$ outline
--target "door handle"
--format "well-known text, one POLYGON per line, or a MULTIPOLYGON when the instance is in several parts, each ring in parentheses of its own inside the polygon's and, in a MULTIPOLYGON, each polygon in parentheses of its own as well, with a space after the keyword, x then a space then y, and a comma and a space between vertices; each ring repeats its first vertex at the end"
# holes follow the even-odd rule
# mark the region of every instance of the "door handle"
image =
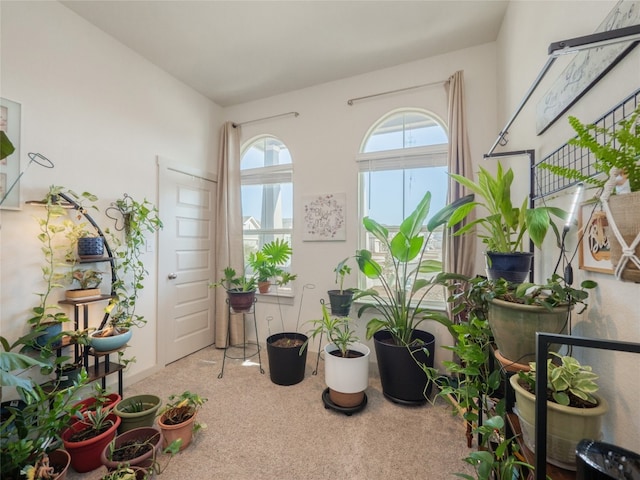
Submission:
POLYGON ((177 278, 178 275, 175 273, 171 273, 168 275, 168 279, 172 280, 177 278))

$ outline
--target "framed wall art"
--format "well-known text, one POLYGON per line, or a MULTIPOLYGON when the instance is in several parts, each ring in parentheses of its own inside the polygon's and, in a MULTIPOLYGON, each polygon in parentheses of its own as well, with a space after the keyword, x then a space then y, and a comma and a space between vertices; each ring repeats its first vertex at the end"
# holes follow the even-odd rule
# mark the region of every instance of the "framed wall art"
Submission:
POLYGON ((595 202, 590 202, 580 205, 579 226, 579 238, 581 238, 579 246, 579 269, 609 274, 613 274, 614 272, 611 260, 610 244, 605 229, 607 225, 607 217, 600 204, 595 202))
POLYGON ((11 154, 0 160, 0 208, 16 210, 20 208, 20 186, 18 180, 20 172, 20 146, 21 106, 20 104, 4 98, 0 98, 0 129, 6 136, 13 145, 15 149, 11 154))
POLYGON ((303 198, 304 210, 303 221, 304 225, 303 234, 303 241, 342 241, 346 240, 346 215, 345 211, 346 203, 346 194, 342 193, 335 194, 326 194, 311 196, 307 196, 303 198))
MULTIPOLYGON (((603 77, 628 53, 636 46, 637 42, 632 40, 585 50, 578 52, 542 98, 537 105, 536 118, 536 131, 538 135, 542 134, 592 87, 603 77)), ((635 25, 640 23, 640 9, 637 1, 625 0, 620 0, 610 12, 594 33, 604 32, 635 25)))

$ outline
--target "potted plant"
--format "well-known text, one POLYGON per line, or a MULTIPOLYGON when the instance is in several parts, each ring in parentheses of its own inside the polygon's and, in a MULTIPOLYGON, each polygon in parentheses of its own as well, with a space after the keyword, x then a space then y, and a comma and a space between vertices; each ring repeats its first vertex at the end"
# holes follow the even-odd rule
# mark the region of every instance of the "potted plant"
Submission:
POLYGON ((147 480, 151 478, 151 475, 147 469, 139 467, 121 466, 117 468, 100 477, 100 480, 147 480))
POLYGON ((0 363, 2 375, 2 387, 16 386, 19 399, 15 404, 3 407, 3 414, 0 426, 0 476, 7 480, 17 480, 24 475, 34 475, 26 478, 47 478, 63 480, 70 461, 60 448, 62 444, 60 433, 67 425, 77 409, 73 404, 73 398, 87 381, 87 376, 85 371, 77 383, 66 389, 46 390, 38 384, 32 383, 30 379, 15 376, 11 371, 33 367, 42 367, 48 365, 27 356, 9 351, 6 340, 2 338, 4 351, 0 352, 0 363))
POLYGON ((119 213, 122 218, 123 239, 111 231, 111 239, 115 247, 113 251, 115 258, 115 280, 112 284, 113 297, 105 310, 106 314, 103 324, 108 320, 108 324, 90 335, 90 345, 98 352, 117 350, 125 345, 132 335, 131 326, 141 327, 147 322, 144 317, 136 313, 136 307, 139 294, 144 287, 144 282, 148 274, 141 257, 145 251, 147 242, 146 235, 157 232, 163 225, 159 217, 157 208, 145 199, 141 202, 126 194, 120 199, 116 200, 110 208, 119 213))
POLYGON ((260 251, 250 253, 247 259, 247 266, 252 271, 251 275, 244 272, 241 276, 235 269, 229 266, 225 268, 223 272, 224 276, 220 281, 209 284, 210 287, 222 287, 227 291, 229 302, 235 312, 246 312, 251 308, 255 300, 255 290, 262 284, 261 293, 268 293, 272 279, 279 286, 286 285, 297 277, 282 268, 290 258, 292 251, 291 246, 284 240, 277 239, 264 245, 260 251))
POLYGON ((74 406, 82 413, 89 411, 94 411, 99 407, 105 410, 112 410, 121 400, 121 396, 117 393, 109 393, 98 384, 94 383, 94 394, 79 401, 74 406))
MULTIPOLYGON (((66 256, 62 248, 56 241, 57 235, 67 229, 67 211, 64 207, 60 194, 64 189, 58 186, 51 186, 42 203, 45 208, 45 217, 36 217, 39 228, 38 238, 41 243, 41 250, 44 255, 44 264, 42 268, 43 279, 45 283, 45 291, 38 294, 40 300, 38 305, 32 309, 32 315, 27 322, 38 334, 33 345, 37 348, 45 348, 45 355, 52 355, 52 349, 59 347, 62 329, 62 323, 69 321, 68 316, 62 311, 57 303, 51 302, 51 296, 57 289, 62 288, 66 274, 60 271, 59 265, 64 264, 66 256)), ((74 192, 65 192, 71 195, 77 198, 74 192)))
POLYGON ((539 164, 540 168, 546 169, 557 175, 588 184, 604 190, 600 198, 607 213, 609 225, 606 229, 610 241, 611 261, 616 271, 616 275, 624 280, 640 282, 640 243, 633 250, 636 261, 631 261, 629 256, 622 257, 625 246, 631 246, 638 236, 640 201, 640 125, 638 121, 640 114, 640 105, 628 118, 619 122, 618 126, 602 127, 591 124, 583 124, 576 117, 570 116, 568 121, 578 135, 567 142, 592 153, 595 159, 593 166, 596 174, 588 177, 579 169, 544 163, 539 164), (613 229, 613 223, 626 245, 623 245, 613 229))
POLYGON ((251 252, 247 259, 247 264, 253 272, 253 275, 258 285, 259 293, 269 293, 271 282, 273 279, 279 285, 283 285, 294 279, 296 275, 292 275, 282 268, 290 259, 292 252, 291 246, 285 241, 280 239, 276 239, 267 243, 257 252, 251 252))
POLYGON ((121 423, 118 431, 120 434, 132 429, 146 426, 149 427, 153 425, 157 412, 161 404, 161 400, 158 396, 150 394, 141 394, 125 398, 114 407, 114 413, 121 418, 121 423))
POLYGON ((339 289, 329 290, 327 291, 329 297, 331 309, 331 315, 348 316, 350 311, 351 306, 354 293, 352 289, 344 289, 344 282, 345 276, 351 273, 351 268, 347 263, 350 257, 348 257, 338 263, 334 270, 336 277, 335 283, 339 285, 339 289))
MULTIPOLYGON (((168 461, 163 468, 158 461, 159 445, 154 444, 159 440, 155 437, 160 433, 157 429, 137 429, 148 431, 148 439, 141 433, 133 436, 139 439, 122 441, 127 436, 133 435, 134 430, 118 436, 105 449, 105 456, 104 460, 109 462, 110 467, 105 464, 109 471, 106 475, 102 476, 100 480, 150 480, 157 474, 161 474, 168 465, 168 461), (137 454, 146 449, 149 455, 146 459, 147 466, 133 465, 137 454), (112 462, 106 457, 115 457, 126 459, 128 460, 120 462, 112 462)), ((178 439, 165 448, 162 452, 169 455, 169 462, 179 451, 182 440, 178 439)))
POLYGON ((303 349, 307 346, 310 339, 325 333, 329 342, 324 348, 325 356, 325 382, 328 388, 323 398, 328 395, 330 403, 344 409, 355 409, 363 405, 365 401, 365 391, 368 386, 370 348, 359 342, 352 325, 352 319, 343 316, 331 317, 327 308, 323 303, 322 308, 322 318, 311 322, 316 328, 308 333, 309 340, 305 342, 303 349))
POLYGON ((237 313, 246 312, 250 310, 255 302, 256 287, 257 283, 254 276, 238 275, 233 267, 226 267, 223 272, 224 276, 219 282, 211 283, 208 287, 222 287, 226 290, 230 307, 237 313))
POLYGON ((138 427, 119 434, 107 445, 104 448, 101 453, 101 463, 109 470, 114 470, 121 466, 133 466, 148 469, 153 466, 157 454, 162 447, 163 437, 159 429, 152 427, 138 427))
POLYGON ((71 466, 78 472, 87 472, 98 468, 101 464, 100 455, 105 446, 115 437, 117 429, 120 423, 120 418, 110 411, 99 407, 94 411, 89 411, 82 413, 78 413, 70 425, 62 433, 62 438, 65 448, 71 456, 71 466))
POLYGON ((511 189, 514 178, 512 168, 505 171, 498 161, 497 172, 495 176, 481 166, 477 182, 457 174, 450 174, 452 178, 465 187, 475 195, 474 201, 460 206, 451 216, 448 223, 449 226, 455 225, 467 217, 473 211, 477 212, 479 206, 488 213, 471 221, 456 231, 453 235, 462 235, 479 228, 477 235, 486 246, 487 274, 490 279, 504 278, 512 283, 519 283, 525 280, 530 271, 533 254, 524 250, 524 241, 526 233, 536 247, 540 248, 550 227, 551 227, 560 243, 560 232, 551 217, 553 215, 562 219, 566 218, 566 212, 558 208, 545 206, 530 208, 526 195, 519 206, 512 204, 511 189))
MULTIPOLYGON (((552 333, 566 333, 569 317, 576 304, 581 307, 577 314, 582 313, 587 306, 585 302, 589 294, 588 290, 595 288, 598 284, 591 280, 584 280, 579 288, 575 288, 565 282, 562 276, 555 274, 544 284, 523 283, 515 286, 503 279, 478 281, 472 287, 483 291, 487 302, 487 318, 495 339, 500 355, 511 362, 525 364, 535 359, 536 332, 541 331, 552 333)), ((560 346, 552 345, 551 350, 557 350, 560 346)))
MULTIPOLYGON (((575 468, 575 454, 577 445, 583 438, 596 439, 600 437, 602 417, 608 411, 608 405, 605 399, 596 394, 598 387, 596 381, 598 377, 592 370, 590 366, 582 365, 572 356, 563 356, 550 352, 560 363, 555 363, 551 357, 546 363, 547 373, 547 461, 564 468, 575 468)), ((510 377, 510 383, 515 392, 517 411, 523 433, 524 442, 533 452, 534 446, 536 420, 535 415, 535 362, 531 362, 529 371, 510 377)))
POLYGON ((186 391, 179 395, 174 394, 168 397, 168 401, 159 414, 158 419, 158 425, 163 435, 165 448, 178 439, 182 440, 179 450, 183 450, 190 444, 193 434, 202 428, 202 425, 195 421, 198 411, 207 400, 199 395, 190 391, 186 391))
POLYGON ((505 427, 506 403, 502 390, 502 375, 491 358, 493 337, 486 316, 486 304, 482 290, 471 286, 487 280, 478 277, 450 285, 451 294, 448 300, 453 305, 452 312, 457 321, 441 319, 452 335, 453 343, 441 347, 452 352, 455 360, 443 361, 447 374, 442 374, 436 369, 423 364, 421 366, 428 377, 438 389, 438 395, 452 406, 453 413, 462 417, 467 423, 467 447, 472 448, 474 435, 478 438, 478 450, 470 453, 464 460, 475 468, 477 477, 461 474, 455 475, 470 480, 510 480, 521 477, 515 474, 522 466, 533 470, 532 466, 520 461, 517 456, 518 444, 515 437, 509 437, 505 427))
POLYGON ((99 287, 102 281, 103 272, 92 269, 76 269, 71 272, 72 281, 78 284, 80 288, 68 290, 65 293, 65 297, 69 300, 83 300, 95 298, 98 298, 101 294, 99 287))
POLYGON ((85 231, 83 231, 77 236, 76 243, 77 254, 80 259, 86 260, 99 259, 104 256, 104 238, 97 234, 85 231))
POLYGON ((424 403, 430 392, 430 385, 413 357, 418 357, 421 363, 432 366, 435 352, 435 338, 431 333, 417 329, 423 321, 447 317, 444 313, 424 308, 423 302, 428 293, 436 286, 444 287, 449 281, 459 279, 460 275, 443 273, 441 262, 424 258, 424 254, 434 230, 446 223, 450 214, 461 205, 470 201, 470 196, 465 197, 437 212, 428 223, 423 234, 423 225, 429 213, 431 194, 427 192, 415 209, 401 224, 398 232, 391 236, 388 229, 369 217, 363 219, 364 228, 380 242, 383 251, 388 252, 388 268, 384 268, 374 257, 374 253, 365 249, 356 252, 356 261, 361 272, 368 278, 378 283, 367 290, 357 289, 353 301, 362 298, 371 300, 358 309, 358 317, 369 311, 377 315, 366 324, 367 338, 373 337, 383 391, 386 397, 397 403, 416 404, 424 403))

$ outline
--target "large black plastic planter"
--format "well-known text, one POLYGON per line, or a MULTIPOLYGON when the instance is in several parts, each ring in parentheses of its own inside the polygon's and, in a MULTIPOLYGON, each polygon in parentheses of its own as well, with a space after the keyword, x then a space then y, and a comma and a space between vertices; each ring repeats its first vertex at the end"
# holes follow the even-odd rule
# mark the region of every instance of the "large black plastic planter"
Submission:
POLYGON ((285 332, 274 334, 268 337, 266 341, 267 347, 270 377, 273 383, 280 385, 287 386, 296 384, 300 382, 304 379, 307 354, 307 348, 300 354, 301 347, 308 337, 300 333, 285 332), (293 346, 286 346, 290 341, 293 346), (280 347, 279 343, 286 343, 280 347), (277 342, 282 339, 285 342, 277 342))
POLYGON ((430 333, 419 330, 414 331, 414 340, 421 340, 424 344, 410 348, 412 352, 405 346, 399 346, 394 343, 390 332, 382 330, 374 333, 374 342, 383 393, 388 399, 396 403, 411 405, 417 405, 424 404, 431 393, 431 383, 429 383, 426 375, 416 360, 430 367, 434 366, 435 344, 435 337, 430 333))

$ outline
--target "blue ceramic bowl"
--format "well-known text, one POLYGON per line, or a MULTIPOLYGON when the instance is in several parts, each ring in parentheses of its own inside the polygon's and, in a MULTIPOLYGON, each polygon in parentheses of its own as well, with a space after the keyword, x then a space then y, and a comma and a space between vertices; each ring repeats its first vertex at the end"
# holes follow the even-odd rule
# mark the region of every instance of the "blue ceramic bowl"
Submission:
POLYGON ((120 349, 122 347, 128 342, 132 335, 132 330, 128 329, 127 331, 115 336, 103 337, 95 336, 100 334, 100 330, 90 334, 89 342, 96 352, 108 352, 120 349))

